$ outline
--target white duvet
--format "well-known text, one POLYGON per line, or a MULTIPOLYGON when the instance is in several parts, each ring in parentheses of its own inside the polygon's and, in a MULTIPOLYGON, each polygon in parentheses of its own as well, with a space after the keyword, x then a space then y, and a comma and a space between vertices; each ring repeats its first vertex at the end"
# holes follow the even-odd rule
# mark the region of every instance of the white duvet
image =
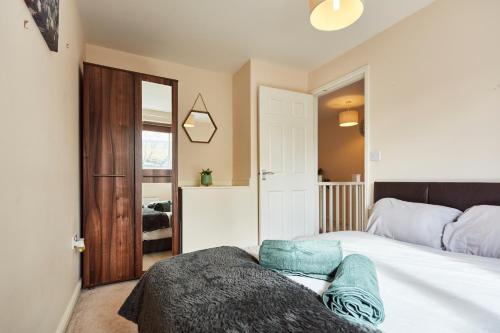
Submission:
MULTIPOLYGON (((334 232, 320 235, 314 238, 341 240, 344 255, 355 253, 366 255, 375 263, 378 276, 380 292, 385 308, 386 320, 378 327, 385 332, 434 332, 438 333, 453 332, 500 332, 500 259, 495 259, 447 252, 423 246, 410 244, 360 232, 334 232)), ((328 282, 302 277, 289 277, 295 281, 300 283, 320 294, 328 287, 328 282)), ((248 251, 258 257, 258 247, 248 251)))
POLYGON ((142 235, 143 235, 142 239, 143 241, 156 240, 167 238, 171 238, 172 236, 172 228, 162 228, 157 230, 149 231, 143 231, 142 235))

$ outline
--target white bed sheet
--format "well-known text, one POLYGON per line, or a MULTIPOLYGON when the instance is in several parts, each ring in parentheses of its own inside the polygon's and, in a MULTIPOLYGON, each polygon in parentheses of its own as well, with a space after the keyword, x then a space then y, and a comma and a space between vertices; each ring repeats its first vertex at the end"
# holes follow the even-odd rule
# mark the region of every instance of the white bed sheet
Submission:
MULTIPOLYGON (((447 252, 427 247, 397 241, 361 232, 337 232, 319 235, 313 238, 341 240, 344 255, 355 253, 366 255, 374 261, 377 270, 380 292, 385 308, 386 320, 378 327, 385 332, 434 332, 438 333, 453 332, 500 332, 500 260, 463 254, 447 252)), ((289 277, 320 294, 328 287, 328 282, 302 277, 289 277)), ((258 258, 258 247, 247 250, 258 258)))
POLYGON ((159 229, 151 231, 143 231, 143 241, 151 240, 155 240, 167 238, 171 238, 172 236, 172 228, 161 228, 163 229, 159 229))

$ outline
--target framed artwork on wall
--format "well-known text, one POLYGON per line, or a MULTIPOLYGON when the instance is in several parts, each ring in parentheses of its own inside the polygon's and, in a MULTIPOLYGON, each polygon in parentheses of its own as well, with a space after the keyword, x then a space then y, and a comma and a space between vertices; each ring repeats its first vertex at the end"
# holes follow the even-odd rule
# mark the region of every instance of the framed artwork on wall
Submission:
POLYGON ((59 16, 59 0, 24 0, 40 31, 50 50, 56 52, 58 51, 58 38, 59 16))

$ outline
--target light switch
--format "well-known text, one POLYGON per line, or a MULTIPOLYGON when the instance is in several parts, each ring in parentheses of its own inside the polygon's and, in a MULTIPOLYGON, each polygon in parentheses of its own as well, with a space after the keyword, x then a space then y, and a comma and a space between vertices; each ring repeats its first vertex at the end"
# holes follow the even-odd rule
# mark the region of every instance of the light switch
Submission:
POLYGON ((380 161, 381 159, 381 151, 375 150, 376 151, 371 151, 370 154, 370 160, 373 161, 380 161))

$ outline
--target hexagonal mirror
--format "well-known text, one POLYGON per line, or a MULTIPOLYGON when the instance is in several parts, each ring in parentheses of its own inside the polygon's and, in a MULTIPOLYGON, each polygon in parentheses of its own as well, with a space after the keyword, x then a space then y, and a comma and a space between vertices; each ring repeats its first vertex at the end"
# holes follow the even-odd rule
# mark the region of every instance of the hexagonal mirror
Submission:
POLYGON ((217 127, 214 122, 209 112, 201 111, 191 110, 183 123, 183 127, 185 131, 191 142, 202 143, 209 143, 212 139, 217 129, 217 127))

